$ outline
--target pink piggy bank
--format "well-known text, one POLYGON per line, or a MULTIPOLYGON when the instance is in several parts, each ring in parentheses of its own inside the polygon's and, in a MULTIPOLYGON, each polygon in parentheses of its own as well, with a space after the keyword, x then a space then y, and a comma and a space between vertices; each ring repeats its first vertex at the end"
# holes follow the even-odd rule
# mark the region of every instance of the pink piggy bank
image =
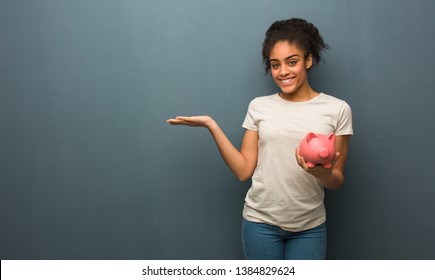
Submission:
POLYGON ((308 167, 312 168, 319 164, 326 168, 331 168, 332 166, 331 162, 335 159, 336 155, 335 145, 335 134, 332 133, 327 136, 322 134, 316 134, 310 131, 301 141, 299 147, 299 153, 304 159, 307 163, 308 167))

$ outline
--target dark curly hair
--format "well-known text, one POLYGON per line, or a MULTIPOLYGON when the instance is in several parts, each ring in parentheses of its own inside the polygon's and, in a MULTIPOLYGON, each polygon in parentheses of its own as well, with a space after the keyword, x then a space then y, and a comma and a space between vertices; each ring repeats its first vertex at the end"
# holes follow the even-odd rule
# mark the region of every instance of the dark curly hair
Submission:
POLYGON ((280 20, 273 23, 266 32, 263 44, 262 54, 263 62, 265 65, 266 73, 270 72, 270 63, 269 58, 271 50, 277 42, 284 41, 295 44, 305 53, 305 60, 311 53, 314 62, 318 64, 321 60, 321 52, 329 47, 324 41, 320 34, 318 29, 311 23, 303 19, 295 18, 284 20, 280 20))

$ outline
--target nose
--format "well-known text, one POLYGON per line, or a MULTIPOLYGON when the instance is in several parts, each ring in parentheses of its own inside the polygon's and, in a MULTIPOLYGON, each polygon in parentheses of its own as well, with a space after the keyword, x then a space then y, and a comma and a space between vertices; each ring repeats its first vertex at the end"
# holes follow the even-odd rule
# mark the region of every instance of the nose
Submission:
POLYGON ((283 65, 280 69, 280 76, 284 77, 288 75, 290 72, 287 66, 285 65, 283 65))

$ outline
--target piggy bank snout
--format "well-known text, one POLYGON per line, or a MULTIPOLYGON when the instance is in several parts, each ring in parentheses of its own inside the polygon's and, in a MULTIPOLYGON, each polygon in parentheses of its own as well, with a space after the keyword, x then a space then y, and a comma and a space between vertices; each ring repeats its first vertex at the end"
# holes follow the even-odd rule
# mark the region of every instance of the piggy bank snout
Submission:
POLYGON ((328 158, 330 154, 329 150, 325 148, 320 148, 322 149, 319 149, 318 153, 319 157, 324 159, 328 158))

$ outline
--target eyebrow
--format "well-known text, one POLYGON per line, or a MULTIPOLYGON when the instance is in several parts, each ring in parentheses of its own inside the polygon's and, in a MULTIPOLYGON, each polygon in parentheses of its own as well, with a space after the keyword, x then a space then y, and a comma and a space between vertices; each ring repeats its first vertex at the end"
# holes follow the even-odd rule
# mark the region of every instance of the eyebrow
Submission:
MULTIPOLYGON (((289 55, 286 59, 285 57, 285 60, 291 59, 291 58, 299 56, 298 54, 294 54, 290 56, 289 55)), ((270 61, 279 61, 279 59, 275 59, 274 58, 270 59, 270 61)))

